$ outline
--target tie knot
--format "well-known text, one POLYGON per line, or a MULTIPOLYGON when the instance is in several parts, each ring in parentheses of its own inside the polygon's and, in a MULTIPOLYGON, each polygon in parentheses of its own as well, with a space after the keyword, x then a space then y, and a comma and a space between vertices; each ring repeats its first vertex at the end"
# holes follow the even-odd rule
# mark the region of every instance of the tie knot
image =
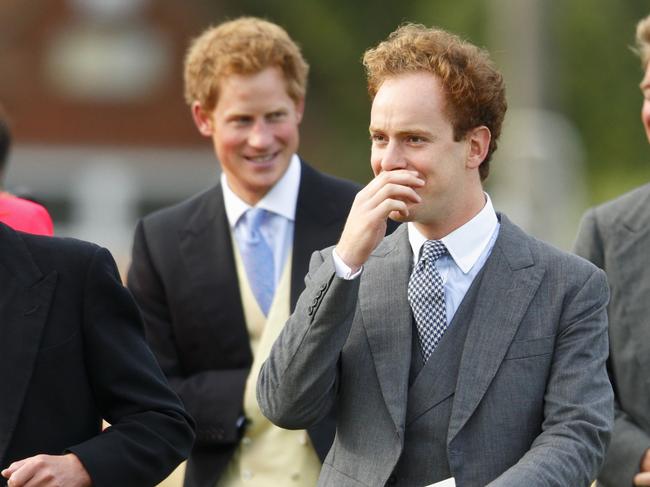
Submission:
POLYGON ((257 241, 260 237, 260 229, 263 222, 268 214, 268 211, 261 208, 251 208, 244 213, 242 220, 247 238, 250 242, 257 241))
POLYGON ((422 252, 422 259, 428 262, 435 262, 443 255, 447 253, 447 249, 445 245, 440 241, 436 240, 427 240, 424 244, 422 252))

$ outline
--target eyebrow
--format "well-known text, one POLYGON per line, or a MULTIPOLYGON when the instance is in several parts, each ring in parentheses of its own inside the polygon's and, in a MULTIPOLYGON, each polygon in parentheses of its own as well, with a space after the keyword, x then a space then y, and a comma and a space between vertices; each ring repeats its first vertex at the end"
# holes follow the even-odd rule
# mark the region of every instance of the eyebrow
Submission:
MULTIPOLYGON (((410 129, 406 128, 397 132, 397 136, 411 135, 432 136, 431 132, 425 129, 415 128, 410 129)), ((385 130, 370 126, 369 131, 370 134, 378 132, 384 133, 385 130)))

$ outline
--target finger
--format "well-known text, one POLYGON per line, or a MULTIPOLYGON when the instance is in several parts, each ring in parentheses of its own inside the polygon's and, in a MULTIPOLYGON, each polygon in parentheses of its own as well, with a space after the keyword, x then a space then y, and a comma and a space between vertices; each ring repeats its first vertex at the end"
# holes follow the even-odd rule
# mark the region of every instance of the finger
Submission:
POLYGON ((422 200, 413 187, 412 187, 391 182, 377 188, 372 194, 367 187, 364 194, 359 193, 353 205, 354 211, 365 212, 369 212, 380 205, 385 199, 397 199, 405 201, 407 203, 418 204, 422 200))
POLYGON ((634 485, 637 486, 650 486, 650 472, 645 472, 637 474, 634 478, 634 485))
POLYGON ((32 457, 16 462, 19 466, 11 474, 7 484, 8 487, 24 487, 34 478, 43 463, 38 456, 32 457))
POLYGON ((24 465, 29 459, 34 457, 29 457, 31 458, 28 458, 13 462, 7 468, 2 471, 2 475, 5 476, 5 472, 6 472, 10 475, 24 465))
POLYGON ((398 170, 396 171, 388 171, 380 173, 375 179, 380 186, 391 183, 414 187, 422 187, 425 183, 424 179, 415 171, 398 170))
POLYGON ((398 199, 403 201, 406 203, 410 202, 416 204, 421 202, 422 200, 421 196, 411 187, 390 183, 381 188, 372 198, 371 203, 377 205, 382 201, 388 199, 398 199))
POLYGON ((392 220, 399 223, 402 223, 406 221, 410 221, 408 220, 410 213, 407 209, 407 211, 393 211, 388 215, 388 219, 392 220))
MULTIPOLYGON (((397 199, 401 199, 408 203, 416 204, 421 202, 421 198, 414 189, 414 186, 410 186, 402 183, 408 181, 401 178, 397 178, 399 182, 396 182, 392 179, 387 179, 381 178, 382 182, 378 180, 374 181, 359 192, 356 196, 352 206, 351 213, 363 214, 371 211, 378 206, 386 199, 390 198, 397 199)), ((422 181, 416 178, 414 181, 418 184, 417 181, 422 181)))
POLYGON ((409 213, 409 209, 407 204, 404 201, 395 199, 386 199, 375 209, 373 213, 377 211, 377 217, 383 219, 388 218, 391 213, 396 212, 403 215, 407 217, 409 213))
POLYGON ((373 195, 385 185, 390 183, 413 187, 417 188, 423 186, 425 182, 419 177, 417 172, 401 170, 383 172, 371 180, 359 193, 363 195, 373 195))

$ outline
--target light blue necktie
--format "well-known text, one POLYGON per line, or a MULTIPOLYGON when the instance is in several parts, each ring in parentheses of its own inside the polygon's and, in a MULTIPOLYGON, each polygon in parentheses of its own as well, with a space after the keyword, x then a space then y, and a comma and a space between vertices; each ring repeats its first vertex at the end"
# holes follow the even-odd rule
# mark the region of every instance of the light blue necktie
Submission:
POLYGON ((240 223, 243 227, 243 238, 240 244, 240 250, 250 286, 257 301, 265 316, 267 315, 273 299, 275 288, 273 251, 260 232, 262 222, 271 215, 266 210, 258 208, 251 208, 242 215, 240 223))

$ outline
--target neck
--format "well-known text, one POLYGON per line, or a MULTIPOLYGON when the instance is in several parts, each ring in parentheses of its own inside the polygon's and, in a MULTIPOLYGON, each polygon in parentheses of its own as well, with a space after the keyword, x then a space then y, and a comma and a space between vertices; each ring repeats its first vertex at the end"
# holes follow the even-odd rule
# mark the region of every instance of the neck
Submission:
POLYGON ((480 191, 474 192, 471 198, 468 198, 464 205, 444 213, 434 220, 423 222, 413 221, 414 225, 419 232, 428 239, 440 240, 465 224, 475 217, 484 207, 487 202, 481 186, 480 191))

